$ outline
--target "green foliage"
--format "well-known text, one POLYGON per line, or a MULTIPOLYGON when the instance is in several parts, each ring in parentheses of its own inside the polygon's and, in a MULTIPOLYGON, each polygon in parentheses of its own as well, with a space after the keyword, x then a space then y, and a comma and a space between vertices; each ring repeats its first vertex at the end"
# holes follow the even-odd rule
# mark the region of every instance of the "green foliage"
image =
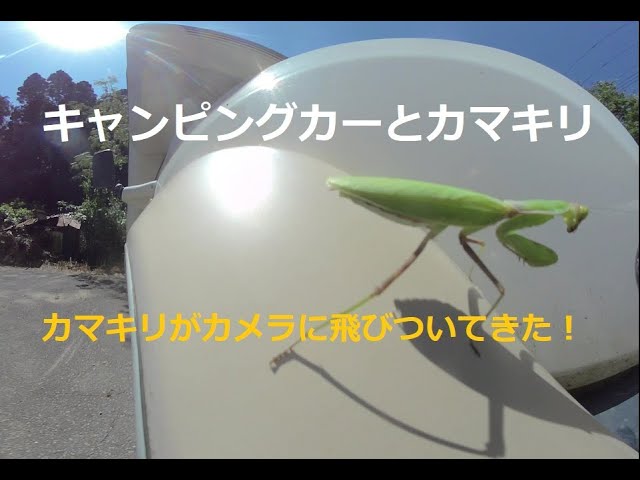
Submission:
POLYGON ((118 80, 111 76, 106 79, 95 82, 97 87, 102 86, 105 90, 95 106, 103 116, 117 114, 122 116, 118 125, 113 132, 108 129, 109 122, 105 122, 103 129, 105 140, 100 142, 97 126, 93 126, 89 136, 89 151, 76 156, 72 165, 73 183, 80 184, 83 192, 83 201, 78 205, 59 203, 62 211, 69 212, 81 222, 81 254, 90 266, 107 265, 122 261, 126 236, 126 205, 111 192, 103 189, 97 189, 92 186, 92 156, 98 151, 109 149, 114 153, 114 161, 116 168, 116 181, 126 185, 127 179, 129 139, 127 98, 123 91, 114 91, 113 86, 118 80))
POLYGON ((86 190, 85 183, 92 181, 92 161, 93 157, 90 152, 85 152, 76 156, 71 163, 72 181, 83 190, 83 196, 86 196, 86 190))
POLYGON ((638 144, 639 142, 639 122, 638 117, 639 111, 638 94, 634 95, 626 94, 617 88, 616 83, 609 81, 606 82, 602 81, 594 84, 588 91, 603 104, 625 127, 638 144))
POLYGON ((114 86, 117 82, 117 77, 113 75, 110 75, 105 78, 95 81, 94 84, 95 86, 103 89, 103 95, 111 95, 114 91, 114 86))
POLYGON ((127 184, 127 172, 128 166, 129 144, 128 103, 126 95, 121 91, 111 91, 102 96, 95 108, 99 109, 102 115, 120 114, 122 117, 117 127, 111 132, 107 127, 110 122, 105 122, 104 135, 106 141, 100 141, 97 128, 93 128, 89 136, 89 146, 91 154, 95 153, 102 150, 109 149, 113 152, 116 169, 116 181, 123 184, 127 184))
POLYGON ((7 203, 0 204, 0 263, 16 265, 38 266, 47 258, 47 254, 41 246, 41 236, 34 238, 28 233, 19 228, 6 230, 24 221, 35 217, 44 213, 41 206, 35 205, 30 206, 22 200, 17 199, 7 203))
MULTIPOLYGON (((12 107, 9 98, 5 96, 0 96, 0 135, 4 129, 5 129, 12 111, 12 107)), ((0 136, 0 142, 2 139, 0 136)))
POLYGON ((59 201, 59 208, 62 213, 68 213, 77 220, 81 222, 81 236, 80 253, 83 259, 92 267, 97 266, 110 265, 123 261, 124 247, 126 236, 126 213, 125 204, 110 191, 102 189, 96 189, 90 186, 89 182, 85 182, 86 196, 83 202, 79 205, 74 205, 59 201))
POLYGON ((92 267, 109 265, 122 262, 126 237, 126 206, 111 190, 93 188, 91 164, 92 155, 87 152, 76 157, 74 164, 75 179, 80 182, 84 199, 78 206, 62 201, 57 202, 61 213, 68 213, 77 220, 81 222, 81 234, 80 253, 82 258, 92 267))
POLYGON ((0 204, 0 225, 3 229, 20 223, 28 219, 35 217, 37 213, 37 209, 33 207, 29 207, 26 202, 20 199, 16 199, 11 202, 0 204))

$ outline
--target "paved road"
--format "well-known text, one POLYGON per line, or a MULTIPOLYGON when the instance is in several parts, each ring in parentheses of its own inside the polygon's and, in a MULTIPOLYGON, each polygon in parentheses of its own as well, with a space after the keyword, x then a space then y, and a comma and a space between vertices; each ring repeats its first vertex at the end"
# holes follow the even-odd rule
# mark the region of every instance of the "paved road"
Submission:
POLYGON ((98 314, 110 318, 118 313, 128 314, 125 279, 123 275, 99 276, 93 274, 40 269, 25 269, 0 266, 0 399, 0 458, 135 458, 135 435, 132 384, 131 349, 129 342, 120 343, 116 335, 105 335, 106 322, 96 330, 97 341, 93 343, 77 327, 78 322, 73 321, 68 341, 60 342, 42 340, 49 327, 42 322, 54 312, 66 316, 98 314))

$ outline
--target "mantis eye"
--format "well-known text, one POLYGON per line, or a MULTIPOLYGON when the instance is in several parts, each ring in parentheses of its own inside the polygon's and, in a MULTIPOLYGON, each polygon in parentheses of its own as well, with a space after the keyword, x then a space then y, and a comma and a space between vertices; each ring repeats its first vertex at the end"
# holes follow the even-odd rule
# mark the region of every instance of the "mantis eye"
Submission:
POLYGON ((588 216, 589 212, 588 208, 582 205, 579 205, 578 208, 577 218, 578 224, 580 223, 588 216))

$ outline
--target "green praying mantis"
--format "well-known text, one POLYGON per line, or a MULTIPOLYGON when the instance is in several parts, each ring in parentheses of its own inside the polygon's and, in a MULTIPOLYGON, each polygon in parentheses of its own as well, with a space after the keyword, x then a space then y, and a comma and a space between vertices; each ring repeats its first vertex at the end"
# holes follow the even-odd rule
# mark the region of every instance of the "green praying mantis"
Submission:
MULTIPOLYGON (((328 178, 327 184, 330 189, 338 191, 340 195, 380 215, 399 223, 423 228, 428 232, 410 257, 390 276, 372 292, 342 313, 351 313, 382 293, 413 264, 428 244, 448 227, 459 227, 459 240, 462 248, 497 288, 499 295, 486 315, 488 317, 495 309, 505 295, 505 289, 495 275, 490 271, 471 247, 472 243, 484 246, 484 242, 471 238, 472 234, 499 223, 495 233, 502 245, 512 252, 523 262, 534 267, 548 266, 557 262, 558 256, 551 248, 517 234, 518 230, 542 225, 557 216, 562 216, 568 232, 574 232, 590 212, 585 205, 558 200, 527 200, 521 201, 501 200, 479 192, 447 185, 400 178, 353 176, 328 178)), ((299 340, 273 359, 271 363, 274 367, 291 353, 299 340)), ((327 320, 318 327, 316 331, 328 325, 331 321, 327 320)))

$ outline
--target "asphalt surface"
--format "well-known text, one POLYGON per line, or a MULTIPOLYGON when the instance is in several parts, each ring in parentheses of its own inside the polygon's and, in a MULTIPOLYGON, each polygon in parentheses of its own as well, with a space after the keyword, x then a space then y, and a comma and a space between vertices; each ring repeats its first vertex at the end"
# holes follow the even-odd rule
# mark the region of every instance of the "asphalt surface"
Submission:
MULTIPOLYGON (((135 433, 131 349, 130 341, 120 342, 118 335, 108 335, 104 332, 112 327, 106 320, 128 312, 125 276, 120 274, 110 276, 68 271, 17 268, 0 266, 0 421, 0 458, 135 458, 135 433), (71 318, 70 334, 66 341, 42 340, 50 328, 43 321, 57 311, 59 318, 71 318), (77 326, 92 323, 73 320, 74 315, 103 315, 105 319, 95 332, 97 340, 93 343, 77 326)), ((63 333, 60 326, 55 335, 63 333)))

